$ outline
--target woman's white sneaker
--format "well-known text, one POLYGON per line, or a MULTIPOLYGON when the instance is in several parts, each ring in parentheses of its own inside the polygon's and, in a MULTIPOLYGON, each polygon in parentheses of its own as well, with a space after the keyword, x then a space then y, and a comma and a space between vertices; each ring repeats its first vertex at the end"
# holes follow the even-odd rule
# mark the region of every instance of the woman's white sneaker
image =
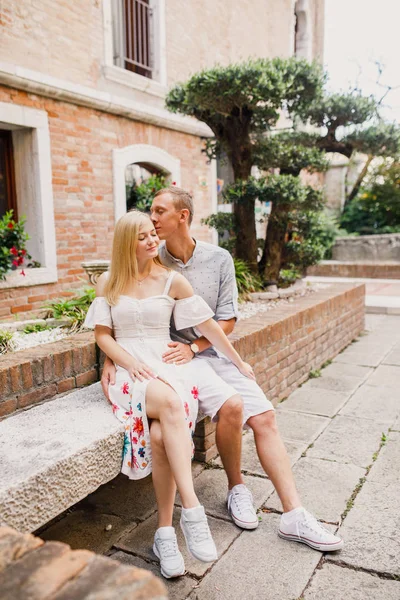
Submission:
POLYGON ((160 561, 161 574, 167 579, 183 575, 185 571, 184 559, 178 547, 175 531, 174 527, 161 527, 156 531, 154 539, 153 550, 154 553, 160 561))
POLYGON ((227 502, 228 511, 232 519, 237 526, 244 529, 256 529, 259 523, 256 511, 253 505, 253 499, 252 494, 248 488, 243 484, 238 484, 228 491, 227 502))
POLYGON ((182 508, 180 524, 186 541, 187 547, 192 556, 201 561, 206 562, 212 562, 218 558, 216 547, 209 528, 206 515, 203 506, 200 505, 189 509, 182 508))
POLYGON ((306 544, 312 548, 324 552, 329 552, 339 550, 343 547, 344 543, 340 537, 332 533, 327 529, 311 514, 303 508, 298 508, 288 513, 284 513, 281 517, 278 535, 287 540, 300 542, 306 544))

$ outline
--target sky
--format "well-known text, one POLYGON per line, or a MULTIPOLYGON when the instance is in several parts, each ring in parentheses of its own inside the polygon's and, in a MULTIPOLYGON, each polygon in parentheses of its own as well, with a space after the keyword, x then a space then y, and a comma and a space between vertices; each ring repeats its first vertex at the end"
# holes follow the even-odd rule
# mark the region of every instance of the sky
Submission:
POLYGON ((378 69, 374 62, 379 61, 384 70, 381 79, 382 84, 398 88, 390 92, 384 101, 384 117, 391 121, 400 120, 400 0, 325 0, 326 12, 324 64, 329 74, 328 88, 336 91, 347 90, 357 84, 364 94, 373 94, 381 99, 386 89, 377 85, 378 69))

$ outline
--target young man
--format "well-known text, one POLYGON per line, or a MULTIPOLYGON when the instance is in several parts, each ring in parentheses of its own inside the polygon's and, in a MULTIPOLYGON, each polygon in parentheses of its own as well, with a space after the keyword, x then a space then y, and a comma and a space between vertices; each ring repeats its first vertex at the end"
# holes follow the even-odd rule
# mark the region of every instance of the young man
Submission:
MULTIPOLYGON (((237 396, 227 401, 219 395, 214 386, 204 385, 204 389, 199 389, 199 407, 202 412, 217 420, 216 441, 219 453, 228 478, 228 510, 234 523, 243 529, 254 529, 259 525, 251 494, 244 484, 241 472, 241 443, 243 425, 253 430, 258 455, 261 465, 275 487, 283 507, 278 535, 286 539, 305 543, 315 549, 323 551, 333 551, 342 548, 344 541, 327 530, 309 513, 302 507, 296 488, 288 456, 277 427, 273 405, 269 402, 256 382, 242 375, 233 364, 214 350, 206 338, 198 336, 194 328, 176 332, 172 323, 170 348, 164 355, 164 361, 183 364, 198 356, 207 361, 222 380, 233 387, 242 398, 241 403, 237 396)), ((211 244, 194 240, 191 236, 189 228, 193 218, 193 201, 191 195, 182 189, 173 186, 157 192, 152 203, 151 217, 158 235, 165 243, 160 245, 159 256, 164 265, 183 274, 190 282, 195 292, 207 302, 215 314, 215 318, 226 334, 231 333, 238 317, 237 292, 233 260, 227 251, 211 244)), ((107 358, 102 375, 102 385, 106 397, 109 384, 113 384, 115 367, 107 358)), ((162 438, 152 440, 152 446, 159 455, 163 452, 162 438)))

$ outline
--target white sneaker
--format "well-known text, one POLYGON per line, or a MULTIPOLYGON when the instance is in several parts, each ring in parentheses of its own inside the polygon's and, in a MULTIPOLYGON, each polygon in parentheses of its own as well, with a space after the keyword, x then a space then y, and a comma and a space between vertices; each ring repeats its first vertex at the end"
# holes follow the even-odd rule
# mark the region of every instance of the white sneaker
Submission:
POLYGON ((300 508, 290 512, 294 513, 291 519, 285 518, 285 513, 282 515, 278 535, 283 538, 288 540, 300 542, 306 544, 315 550, 319 550, 325 552, 329 552, 339 550, 343 547, 344 543, 342 539, 328 530, 311 514, 303 508, 300 508))
POLYGON ((175 531, 174 527, 161 527, 156 531, 154 539, 153 550, 154 553, 160 561, 161 574, 167 579, 183 575, 185 571, 184 559, 178 547, 175 531))
POLYGON ((199 505, 198 507, 187 509, 182 508, 180 524, 184 535, 189 552, 197 559, 204 562, 212 562, 218 558, 216 547, 209 528, 206 515, 203 506, 199 505))
POLYGON ((227 500, 228 511, 232 519, 237 526, 246 529, 256 529, 259 523, 256 511, 253 505, 253 499, 252 494, 248 488, 243 484, 238 484, 231 489, 228 493, 227 500))

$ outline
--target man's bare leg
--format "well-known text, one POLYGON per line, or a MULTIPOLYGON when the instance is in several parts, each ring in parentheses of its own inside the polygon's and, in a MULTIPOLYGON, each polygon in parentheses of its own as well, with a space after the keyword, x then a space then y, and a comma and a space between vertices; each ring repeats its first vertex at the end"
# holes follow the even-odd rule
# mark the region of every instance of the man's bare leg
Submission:
POLYGON ((218 413, 218 419, 216 433, 216 443, 220 457, 228 479, 229 490, 236 485, 243 483, 243 478, 241 472, 241 458, 242 438, 243 416, 243 405, 240 395, 234 395, 225 402, 218 413))

